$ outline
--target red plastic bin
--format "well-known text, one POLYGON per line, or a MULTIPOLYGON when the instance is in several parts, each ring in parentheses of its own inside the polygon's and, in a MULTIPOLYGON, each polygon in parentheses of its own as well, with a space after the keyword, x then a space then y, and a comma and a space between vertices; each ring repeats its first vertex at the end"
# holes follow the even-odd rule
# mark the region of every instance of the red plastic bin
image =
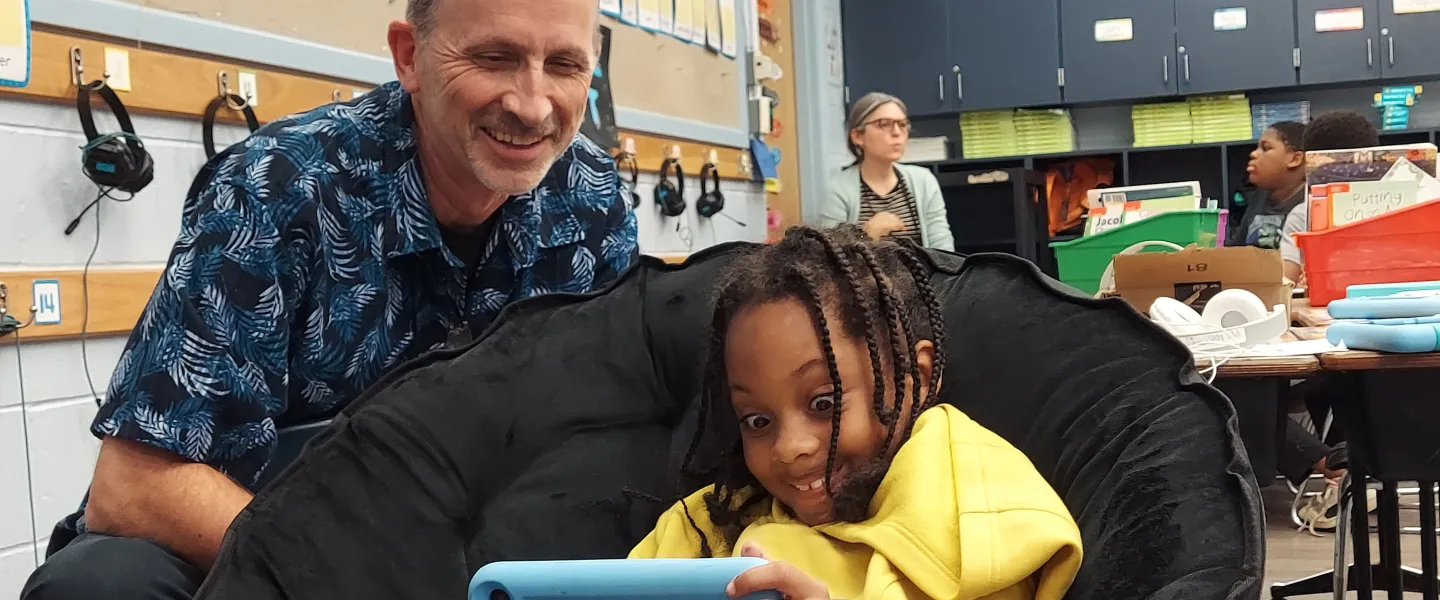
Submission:
POLYGON ((1309 301, 1312 306, 1325 306, 1331 301, 1344 298, 1349 285, 1440 280, 1440 201, 1430 201, 1362 221, 1320 232, 1302 232, 1295 235, 1296 242, 1304 257, 1309 301))

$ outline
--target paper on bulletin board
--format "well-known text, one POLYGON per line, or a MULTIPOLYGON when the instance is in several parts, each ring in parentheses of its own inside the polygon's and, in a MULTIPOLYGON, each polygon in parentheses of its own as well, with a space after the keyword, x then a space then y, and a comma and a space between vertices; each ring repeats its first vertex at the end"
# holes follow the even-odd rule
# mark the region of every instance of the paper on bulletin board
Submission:
POLYGON ((691 4, 692 24, 692 29, 691 42, 698 45, 705 45, 706 41, 706 30, 707 24, 706 7, 707 5, 705 0, 689 0, 691 4))
POLYGON ((600 0, 599 5, 602 13, 611 16, 619 16, 621 13, 621 0, 600 0))
POLYGON ((638 4, 639 0, 621 0, 621 9, 620 18, 622 22, 631 25, 638 25, 638 4))
POLYGON ((1243 7, 1237 7, 1235 8, 1223 8, 1214 10, 1213 25, 1214 31, 1235 31, 1247 29, 1248 24, 1248 15, 1247 8, 1243 7))
POLYGON ((1395 14, 1407 14, 1440 11, 1440 0, 1393 0, 1393 10, 1395 14))
POLYGON ((670 35, 674 35, 674 4, 673 0, 659 0, 659 24, 658 31, 665 34, 670 35))
POLYGON ((660 0, 639 0, 639 26, 649 31, 657 31, 660 25, 659 21, 660 15, 659 10, 660 0))
POLYGON ((24 87, 28 84, 31 58, 30 23, 27 0, 0 0, 0 85, 12 87, 24 87))
POLYGON ((720 26, 722 39, 721 51, 725 56, 732 57, 738 56, 738 25, 736 0, 720 0, 719 6, 720 12, 720 26))
POLYGON ((694 21, 693 6, 691 0, 674 0, 674 22, 673 33, 674 37, 687 43, 692 42, 694 27, 694 21))
POLYGON ((1115 19, 1096 20, 1094 27, 1094 37, 1096 42, 1112 42, 1129 41, 1133 39, 1133 18, 1117 18, 1115 19))
POLYGON ((1360 7, 1320 10, 1315 12, 1315 32, 1329 32, 1363 30, 1365 26, 1364 8, 1360 7))
POLYGON ((719 52, 722 47, 721 23, 719 15, 719 0, 702 0, 705 4, 706 24, 706 43, 709 49, 719 52))

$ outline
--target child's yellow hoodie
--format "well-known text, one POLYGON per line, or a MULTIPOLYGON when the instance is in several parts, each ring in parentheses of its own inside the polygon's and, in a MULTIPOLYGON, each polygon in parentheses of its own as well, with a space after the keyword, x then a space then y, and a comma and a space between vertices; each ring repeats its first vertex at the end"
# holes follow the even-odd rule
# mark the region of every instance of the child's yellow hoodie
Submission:
MULTIPOLYGON (((953 407, 944 404, 923 412, 910 438, 899 451, 871 503, 869 520, 858 523, 833 523, 811 528, 795 520, 780 504, 770 501, 765 514, 745 529, 731 551, 735 556, 747 541, 759 544, 770 558, 790 563, 828 585, 832 598, 876 600, 1032 599, 1061 600, 1081 565, 1080 531, 1060 498, 1021 452, 953 407)), ((631 553, 629 558, 694 558, 700 555, 700 539, 685 515, 684 507, 678 503, 661 517, 656 527, 631 553)), ((724 546, 722 534, 711 524, 703 499, 710 487, 682 501, 715 549, 724 546)))

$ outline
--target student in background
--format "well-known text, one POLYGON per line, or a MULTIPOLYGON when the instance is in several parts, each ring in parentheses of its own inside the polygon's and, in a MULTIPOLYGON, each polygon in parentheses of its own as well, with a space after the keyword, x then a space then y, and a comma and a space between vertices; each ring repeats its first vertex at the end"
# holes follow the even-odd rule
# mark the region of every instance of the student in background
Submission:
MULTIPOLYGON (((1349 111, 1336 111, 1323 114, 1313 119, 1306 129, 1303 144, 1305 151, 1319 151, 1373 147, 1380 145, 1379 135, 1374 125, 1362 115, 1349 111)), ((1287 217, 1283 226, 1280 249, 1284 260, 1285 277, 1304 287, 1304 260, 1292 236, 1297 232, 1309 231, 1308 202, 1301 202, 1287 217)))
POLYGON ((1306 197, 1305 157, 1303 143, 1306 125, 1295 122, 1280 122, 1272 125, 1264 131, 1250 157, 1247 169, 1249 181, 1260 193, 1240 220, 1232 236, 1227 236, 1227 245, 1238 246, 1246 245, 1269 249, 1279 249, 1281 242, 1281 231, 1288 214, 1297 206, 1304 204, 1306 197))
MULTIPOLYGON (((1313 471, 1324 475, 1329 483, 1324 492, 1299 508, 1298 514, 1312 529, 1331 529, 1338 514, 1338 481, 1344 474, 1348 462, 1344 441, 1332 446, 1287 418, 1284 444, 1279 450, 1280 470, 1294 482, 1302 472, 1301 466, 1313 463, 1313 471)), ((1303 144, 1305 151, 1318 151, 1372 147, 1380 145, 1379 134, 1373 124, 1362 115, 1349 111, 1334 111, 1318 116, 1306 127, 1303 144)), ((1308 202, 1300 202, 1288 215, 1283 226, 1280 249, 1284 260, 1285 276, 1300 286, 1304 285, 1303 258, 1294 240, 1295 232, 1309 231, 1308 202)), ((1302 399, 1314 422, 1321 423, 1332 404, 1331 396, 1345 392, 1346 387, 1327 375, 1309 380, 1290 389, 1292 396, 1302 399)), ((1370 511, 1375 509, 1375 497, 1368 494, 1367 501, 1370 511)))
POLYGON ((906 105, 894 96, 876 92, 865 95, 852 107, 847 124, 849 149, 857 160, 830 181, 827 195, 822 205, 818 224, 824 229, 843 223, 858 223, 872 239, 890 237, 907 238, 929 248, 954 251, 954 243, 938 181, 928 169, 898 163, 906 151, 910 128, 906 105))

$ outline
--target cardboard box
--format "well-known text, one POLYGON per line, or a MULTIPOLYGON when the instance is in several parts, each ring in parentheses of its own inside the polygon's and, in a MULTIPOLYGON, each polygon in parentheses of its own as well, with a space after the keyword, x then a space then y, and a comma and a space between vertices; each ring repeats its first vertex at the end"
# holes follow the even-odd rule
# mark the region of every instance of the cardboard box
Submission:
POLYGON ((1293 287, 1284 280, 1282 259, 1278 251, 1245 246, 1213 248, 1191 246, 1180 252, 1156 252, 1114 256, 1115 294, 1123 298, 1142 313, 1147 313, 1155 299, 1162 296, 1173 298, 1189 305, 1198 312, 1204 310, 1205 302, 1224 289, 1245 289, 1257 295, 1267 306, 1284 305, 1289 310, 1293 287))

